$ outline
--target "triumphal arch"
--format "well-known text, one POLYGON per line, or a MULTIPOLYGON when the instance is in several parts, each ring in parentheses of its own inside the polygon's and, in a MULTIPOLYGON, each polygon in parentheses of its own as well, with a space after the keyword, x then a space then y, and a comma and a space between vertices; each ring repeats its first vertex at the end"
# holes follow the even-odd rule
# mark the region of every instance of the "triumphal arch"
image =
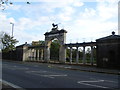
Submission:
POLYGON ((45 62, 49 62, 50 60, 50 48, 52 40, 57 39, 58 39, 60 45, 59 52, 59 62, 64 63, 66 62, 66 48, 65 50, 66 46, 65 48, 66 39, 66 35, 67 31, 63 29, 59 30, 58 29, 58 24, 54 24, 53 22, 52 26, 53 26, 50 32, 47 32, 43 35, 45 35, 45 43, 44 54, 44 58, 45 62))

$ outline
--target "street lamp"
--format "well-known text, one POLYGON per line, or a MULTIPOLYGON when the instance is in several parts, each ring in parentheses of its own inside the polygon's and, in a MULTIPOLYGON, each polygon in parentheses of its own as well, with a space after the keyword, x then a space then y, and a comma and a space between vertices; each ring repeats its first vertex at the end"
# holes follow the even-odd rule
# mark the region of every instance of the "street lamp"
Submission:
POLYGON ((10 22, 11 25, 12 23, 12 38, 13 36, 13 35, 14 23, 10 22))

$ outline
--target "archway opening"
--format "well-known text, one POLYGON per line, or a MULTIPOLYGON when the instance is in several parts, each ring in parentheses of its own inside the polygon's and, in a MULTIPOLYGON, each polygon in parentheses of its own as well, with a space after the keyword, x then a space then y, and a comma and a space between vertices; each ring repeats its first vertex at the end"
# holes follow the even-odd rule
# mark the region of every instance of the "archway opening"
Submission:
POLYGON ((50 60, 55 62, 59 61, 59 51, 60 45, 58 39, 57 40, 56 38, 52 40, 50 48, 50 60))

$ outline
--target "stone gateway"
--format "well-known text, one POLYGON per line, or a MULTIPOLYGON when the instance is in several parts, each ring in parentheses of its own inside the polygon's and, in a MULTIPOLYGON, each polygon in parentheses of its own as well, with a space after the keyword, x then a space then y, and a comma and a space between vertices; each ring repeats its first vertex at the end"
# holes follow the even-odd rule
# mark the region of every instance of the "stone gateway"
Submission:
POLYGON ((59 28, 54 28, 57 26, 54 26, 50 32, 47 32, 43 35, 45 35, 45 43, 44 54, 44 58, 45 62, 49 62, 50 60, 50 47, 52 40, 57 39, 58 39, 60 45, 59 52, 59 62, 64 63, 66 62, 66 50, 65 46, 66 40, 66 35, 67 31, 63 29, 59 30, 57 29, 59 28))

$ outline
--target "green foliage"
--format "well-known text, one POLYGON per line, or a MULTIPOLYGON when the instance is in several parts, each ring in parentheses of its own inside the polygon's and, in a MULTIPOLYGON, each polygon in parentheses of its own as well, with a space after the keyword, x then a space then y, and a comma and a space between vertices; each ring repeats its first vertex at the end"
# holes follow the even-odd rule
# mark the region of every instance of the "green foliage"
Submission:
POLYGON ((60 46, 58 40, 54 40, 51 44, 50 53, 51 53, 50 58, 53 60, 58 60, 59 58, 59 48, 60 46))
POLYGON ((70 56, 70 49, 66 49, 66 58, 69 58, 70 56))
POLYGON ((39 40, 39 44, 41 45, 44 45, 45 41, 39 40))
POLYGON ((3 47, 1 37, 2 39, 3 33, 1 31, 0 36, 0 53, 2 48, 3 47))
POLYGON ((3 46, 2 50, 3 52, 7 52, 13 50, 15 50, 15 45, 18 41, 6 33, 3 33, 3 37, 2 35, 1 39, 3 46))
POLYGON ((87 48, 86 55, 86 59, 89 60, 90 60, 91 55, 91 51, 90 48, 87 48))

